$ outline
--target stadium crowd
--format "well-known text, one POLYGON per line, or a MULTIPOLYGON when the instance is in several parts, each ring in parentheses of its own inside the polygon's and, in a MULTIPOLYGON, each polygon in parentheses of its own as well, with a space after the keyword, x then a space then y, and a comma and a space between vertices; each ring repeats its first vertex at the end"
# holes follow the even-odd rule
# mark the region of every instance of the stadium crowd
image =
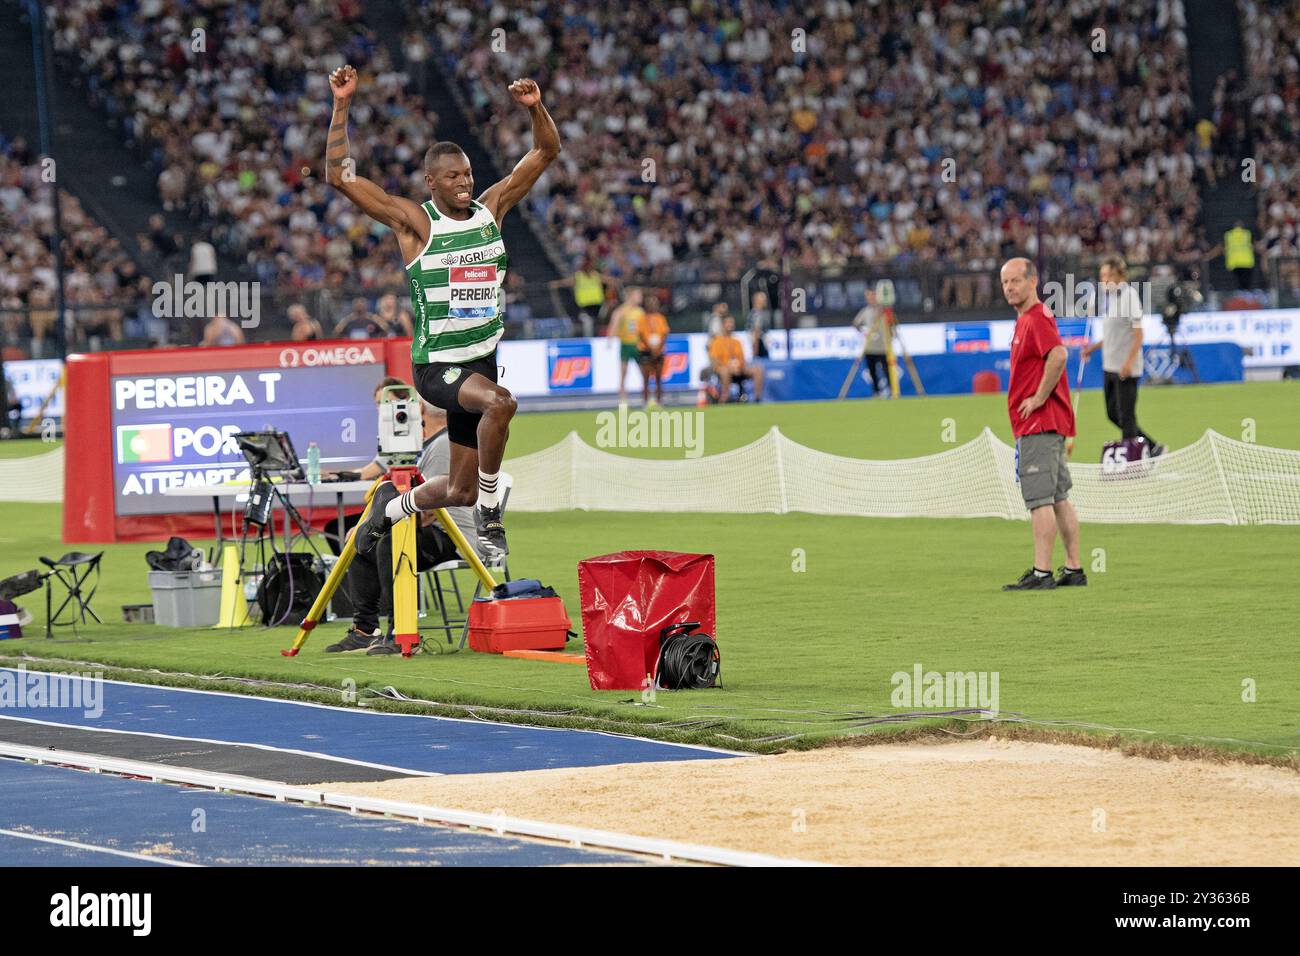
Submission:
MULTIPOLYGON (((1192 111, 1182 0, 1071 0, 1063 13, 1026 0, 857 4, 826 0, 809 7, 786 0, 624 8, 537 0, 491 5, 423 0, 413 7, 401 54, 412 65, 431 57, 452 80, 485 146, 506 165, 531 145, 527 116, 511 104, 506 84, 517 75, 536 76, 561 129, 565 150, 527 199, 544 235, 576 266, 589 261, 615 285, 706 256, 745 268, 787 251, 805 269, 833 270, 853 262, 924 264, 986 276, 1011 249, 1069 256, 1122 248, 1130 262, 1195 262, 1212 246, 1200 224, 1200 185, 1233 173, 1247 145, 1258 159, 1258 237, 1262 256, 1300 256, 1300 180, 1294 145, 1300 126, 1300 18, 1287 0, 1238 0, 1248 75, 1220 77, 1210 117, 1192 111)), ((385 232, 311 174, 323 153, 330 103, 325 73, 345 60, 359 66, 365 87, 354 104, 352 151, 359 168, 391 191, 419 195, 422 151, 437 135, 438 118, 366 24, 361 0, 247 5, 228 0, 55 0, 46 10, 59 60, 80 70, 92 97, 157 169, 160 208, 190 218, 189 238, 177 237, 158 215, 138 241, 142 251, 183 269, 191 245, 244 261, 277 294, 297 336, 400 334, 410 319, 381 294, 406 283, 385 232), (302 315, 303 292, 326 290, 346 304, 359 289, 370 297, 337 324, 302 315)), ((47 189, 41 192, 28 147, 5 141, 2 247, 11 266, 0 280, 5 340, 29 337, 39 354, 52 324, 47 189)), ((66 192, 68 302, 79 310, 71 338, 169 338, 146 311, 106 307, 145 295, 149 283, 119 244, 66 192)), ((509 300, 522 297, 516 272, 509 300)))
MULTIPOLYGON (((1300 9, 1291 0, 1239 0, 1244 45, 1248 51, 1246 82, 1230 106, 1249 123, 1257 162, 1255 183, 1258 193, 1257 235, 1265 258, 1300 256, 1300 135, 1300 9)), ((1300 287, 1295 275, 1291 280, 1300 287)))
POLYGON ((405 277, 380 228, 310 173, 323 157, 332 99, 325 75, 344 61, 357 65, 369 87, 353 106, 352 154, 361 170, 393 192, 419 193, 419 164, 438 123, 361 18, 362 6, 354 0, 306 4, 275 0, 252 5, 221 0, 144 0, 130 5, 89 0, 57 0, 50 13, 54 50, 79 64, 92 95, 159 168, 158 191, 164 209, 186 213, 219 251, 250 264, 258 280, 285 289, 405 286, 405 277))
POLYGON ((853 260, 950 263, 961 269, 990 270, 1011 249, 1035 251, 1039 215, 1045 254, 1080 254, 1122 247, 1133 261, 1194 259, 1204 248, 1196 180, 1213 167, 1194 131, 1181 0, 1072 0, 1066 11, 1025 0, 858 4, 830 0, 810 6, 777 0, 725 4, 598 6, 531 0, 490 8, 424 0, 416 23, 437 33, 440 64, 453 73, 493 151, 519 156, 529 143, 526 118, 508 110, 505 83, 516 75, 537 75, 561 126, 566 151, 530 201, 574 262, 592 253, 617 277, 703 253, 752 259, 787 248, 807 268, 835 268, 853 260), (490 31, 505 29, 504 51, 493 50, 490 31))
MULTIPOLYGON (((54 221, 53 190, 44 177, 46 168, 23 138, 8 139, 0 132, 0 260, 5 264, 0 273, 0 347, 39 357, 57 355, 55 344, 57 267, 49 245, 54 221)), ((65 301, 69 311, 68 340, 83 347, 96 338, 120 340, 130 331, 147 337, 152 316, 121 308, 124 300, 148 301, 150 280, 141 274, 118 240, 83 208, 77 197, 65 190, 59 191, 64 236, 63 251, 65 301)))

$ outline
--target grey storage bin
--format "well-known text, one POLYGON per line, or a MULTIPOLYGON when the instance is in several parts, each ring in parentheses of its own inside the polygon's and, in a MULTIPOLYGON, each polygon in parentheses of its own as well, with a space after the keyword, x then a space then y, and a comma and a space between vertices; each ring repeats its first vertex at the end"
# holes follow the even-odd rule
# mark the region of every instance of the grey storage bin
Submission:
POLYGON ((187 572, 149 571, 148 577, 154 603, 154 622, 159 625, 174 627, 211 627, 219 621, 222 578, 220 569, 187 572))

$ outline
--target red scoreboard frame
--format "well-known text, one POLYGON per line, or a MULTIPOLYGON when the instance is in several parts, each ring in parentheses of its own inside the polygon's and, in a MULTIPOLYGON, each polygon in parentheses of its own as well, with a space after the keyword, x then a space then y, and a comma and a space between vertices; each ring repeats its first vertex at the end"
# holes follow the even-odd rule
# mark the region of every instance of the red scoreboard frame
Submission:
MULTIPOLYGON (((64 543, 96 543, 128 541, 161 541, 172 535, 200 538, 212 537, 214 529, 211 512, 121 516, 117 515, 114 476, 114 446, 112 378, 125 375, 154 375, 382 363, 387 374, 411 381, 410 339, 265 343, 228 347, 115 351, 69 355, 67 360, 63 528, 64 543)), ((304 515, 317 526, 335 516, 335 507, 321 506, 304 515)))

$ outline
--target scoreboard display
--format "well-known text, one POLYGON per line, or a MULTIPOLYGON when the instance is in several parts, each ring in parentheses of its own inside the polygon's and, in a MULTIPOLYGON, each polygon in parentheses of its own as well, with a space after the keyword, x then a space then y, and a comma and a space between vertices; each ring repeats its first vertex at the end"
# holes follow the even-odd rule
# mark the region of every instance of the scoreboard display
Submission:
POLYGON ((213 485, 248 478, 248 466, 232 436, 243 431, 276 430, 286 432, 304 462, 310 440, 319 445, 323 470, 357 468, 375 456, 377 429, 373 390, 386 372, 381 364, 359 364, 324 368, 276 368, 144 376, 128 375, 111 377, 115 502, 118 515, 158 514, 186 510, 210 510, 210 502, 200 499, 171 499, 159 493, 173 487, 213 485))
MULTIPOLYGON (((410 341, 271 343, 220 348, 122 351, 70 355, 67 362, 65 476, 64 540, 74 542, 166 539, 169 534, 212 535, 212 498, 166 495, 169 489, 209 486, 248 479, 248 466, 233 437, 238 432, 275 430, 287 433, 304 464, 312 441, 319 446, 323 470, 357 470, 375 457, 379 437, 374 393, 381 379, 390 374, 410 381, 410 341)), ((316 511, 334 513, 335 497, 321 494, 316 511)))

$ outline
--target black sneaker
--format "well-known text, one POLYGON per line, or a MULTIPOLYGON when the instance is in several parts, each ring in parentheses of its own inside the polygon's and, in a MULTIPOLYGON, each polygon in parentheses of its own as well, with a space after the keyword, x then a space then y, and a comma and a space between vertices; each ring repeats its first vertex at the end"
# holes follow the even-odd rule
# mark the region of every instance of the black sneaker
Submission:
POLYGON ((1164 454, 1167 449, 1165 444, 1156 442, 1149 449, 1148 454, 1150 458, 1155 458, 1164 454))
POLYGON ((1055 580, 1056 587, 1067 587, 1086 586, 1088 582, 1086 574, 1080 569, 1074 570, 1070 570, 1063 566, 1058 569, 1058 574, 1055 580))
POLYGON ((505 530, 502 520, 500 507, 490 508, 483 506, 478 506, 475 510, 475 523, 478 540, 484 550, 491 556, 504 555, 508 553, 505 530))
POLYGON ((356 529, 356 545, 358 553, 367 554, 373 551, 377 544, 388 532, 392 525, 385 513, 387 504, 400 495, 391 481, 384 481, 375 491, 367 519, 356 529))
POLYGON ((1033 567, 1024 573, 1016 583, 1004 585, 1001 590, 1010 591, 1044 589, 1055 589, 1057 585, 1056 581, 1050 574, 1042 576, 1036 574, 1033 567))
POLYGON ((344 653, 365 650, 380 640, 378 634, 365 634, 354 627, 349 629, 344 638, 340 641, 325 648, 325 653, 344 653))
MULTIPOLYGON (((367 656, 396 655, 401 656, 401 649, 394 640, 386 638, 381 639, 377 639, 366 651, 367 656)), ((421 644, 417 643, 412 649, 412 657, 416 654, 421 653, 423 649, 421 644)))

